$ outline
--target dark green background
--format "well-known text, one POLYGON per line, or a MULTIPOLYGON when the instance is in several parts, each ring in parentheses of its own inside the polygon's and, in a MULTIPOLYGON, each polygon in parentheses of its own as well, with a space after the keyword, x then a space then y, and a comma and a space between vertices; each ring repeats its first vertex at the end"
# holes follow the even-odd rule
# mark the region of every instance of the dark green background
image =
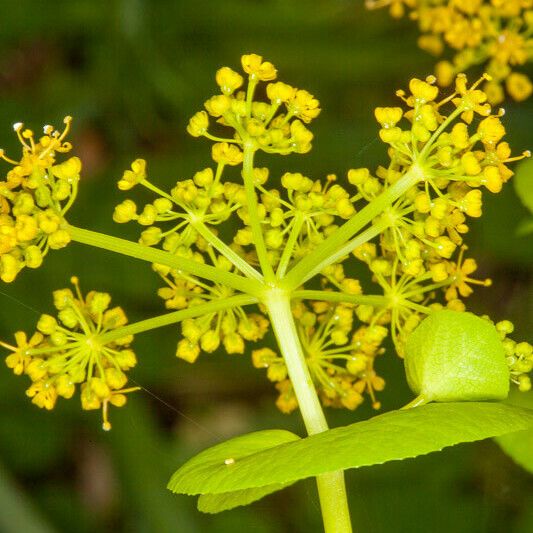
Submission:
MULTIPOLYGON (((359 0, 198 0, 192 1, 106 0, 2 0, 0 36, 0 145, 11 153, 18 147, 10 126, 20 120, 37 131, 45 123, 60 124, 64 115, 73 115, 75 152, 84 162, 83 185, 70 219, 75 224, 134 238, 138 229, 111 223, 112 207, 124 198, 114 183, 135 157, 146 157, 152 179, 165 187, 209 164, 209 143, 185 136, 186 121, 216 89, 213 73, 223 64, 237 69, 242 53, 257 52, 274 62, 283 81, 307 89, 319 98, 324 111, 312 126, 317 138, 309 155, 264 159, 275 177, 282 170, 299 170, 316 178, 332 172, 344 175, 348 167, 374 166, 385 161, 385 147, 378 141, 372 108, 395 103, 394 91, 406 85, 410 77, 430 74, 434 59, 417 50, 414 24, 390 20, 385 12, 366 12, 359 0)), ((164 489, 168 477, 188 456, 219 440, 252 430, 279 427, 303 432, 298 415, 285 416, 275 411, 273 386, 251 365, 248 356, 204 356, 193 367, 173 356, 179 330, 170 328, 140 336, 135 344, 140 364, 130 374, 146 391, 133 395, 126 408, 112 411, 113 432, 100 431, 100 413, 82 412, 76 399, 60 402, 51 414, 37 409, 24 395, 26 380, 0 368, 0 532, 145 532, 318 532, 321 528, 317 495, 312 481, 304 482, 246 508, 212 516, 197 514, 194 499, 173 496, 164 489)), ((533 530, 532 480, 490 441, 458 447, 415 460, 347 472, 355 531, 380 532, 524 532, 533 530)), ((0 287, 0 337, 7 340, 16 329, 32 330, 40 312, 51 312, 51 290, 67 286, 70 275, 78 274, 85 289, 108 290, 134 321, 158 314, 164 309, 155 293, 158 283, 149 266, 75 244, 48 257, 42 269, 24 272, 14 284, 0 287)), ((514 228, 526 214, 509 185, 501 195, 487 197, 484 219, 475 223, 468 240, 484 275, 492 276, 495 285, 471 298, 471 310, 516 321, 518 335, 531 342, 531 269, 533 250, 531 239, 514 237, 514 228)), ((389 382, 381 398, 384 410, 397 408, 411 396, 403 381, 401 361, 390 350, 377 367, 389 382)), ((505 121, 515 153, 530 146, 531 103, 508 105, 505 121)), ((332 426, 371 417, 367 404, 355 412, 328 412, 332 426)))

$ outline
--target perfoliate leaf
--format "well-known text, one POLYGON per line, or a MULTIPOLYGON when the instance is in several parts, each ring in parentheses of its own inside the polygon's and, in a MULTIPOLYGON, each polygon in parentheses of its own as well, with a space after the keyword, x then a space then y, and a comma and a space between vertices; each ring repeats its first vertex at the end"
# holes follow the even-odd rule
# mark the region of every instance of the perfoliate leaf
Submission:
MULTIPOLYGON (((173 481, 177 474, 193 462, 197 468, 197 472, 190 472, 192 476, 198 475, 202 476, 202 472, 207 472, 221 465, 225 468, 231 470, 237 462, 258 452, 267 450, 283 444, 300 440, 299 436, 291 432, 283 430, 263 430, 234 438, 205 450, 193 458, 175 473, 167 488, 175 492, 182 492, 174 489, 173 481)), ((205 494, 205 498, 200 498, 198 502, 198 509, 203 512, 210 513, 215 513, 248 504, 285 487, 293 483, 282 482, 273 484, 264 484, 257 487, 234 490, 230 487, 227 491, 221 490, 209 490, 196 492, 195 494, 205 494)))
POLYGON ((334 429, 299 440, 293 434, 290 442, 279 444, 275 431, 261 432, 236 438, 209 449, 192 458, 174 474, 167 486, 171 491, 184 494, 217 494, 292 482, 328 472, 378 464, 393 460, 410 458, 436 451, 463 442, 471 442, 533 427, 533 411, 499 403, 464 403, 431 404, 408 410, 390 412, 365 421, 334 429), (273 446, 260 445, 261 433, 273 446))
MULTIPOLYGON (((231 469, 234 462, 259 451, 265 450, 284 443, 297 440, 301 438, 290 432, 282 430, 265 430, 237 437, 207 450, 196 457, 204 456, 206 464, 223 464, 231 469)), ((215 494, 203 494, 198 501, 198 509, 205 513, 216 513, 249 504, 262 498, 267 495, 282 489, 293 483, 279 483, 271 485, 215 494)))
POLYGON ((232 509, 239 506, 247 505, 283 488, 290 486, 294 482, 290 482, 263 486, 263 487, 252 488, 217 494, 204 494, 199 497, 198 502, 198 510, 205 513, 217 513, 223 511, 232 509))

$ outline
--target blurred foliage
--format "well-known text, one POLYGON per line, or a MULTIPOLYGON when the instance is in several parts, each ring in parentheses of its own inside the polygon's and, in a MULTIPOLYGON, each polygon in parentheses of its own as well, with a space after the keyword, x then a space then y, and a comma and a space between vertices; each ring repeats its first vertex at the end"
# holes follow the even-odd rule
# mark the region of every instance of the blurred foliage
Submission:
MULTIPOLYGON (((112 207, 122 199, 115 187, 116 179, 135 157, 146 157, 153 180, 167 185, 204 167, 209 159, 208 144, 185 136, 186 121, 214 90, 214 70, 223 65, 236 66, 242 53, 259 52, 277 65, 282 80, 308 90, 320 98, 324 111, 316 122, 314 150, 307 156, 263 160, 277 176, 282 169, 318 176, 333 172, 343 176, 349 167, 378 165, 384 154, 373 118, 374 106, 395 104, 394 92, 413 76, 431 73, 431 59, 417 49, 412 24, 390 20, 386 13, 366 12, 360 0, 177 0, 57 0, 53 3, 30 0, 3 0, 0 36, 0 145, 8 151, 17 145, 10 124, 21 120, 37 130, 45 123, 59 123, 64 115, 73 115, 75 152, 84 162, 84 183, 71 219, 79 225, 130 237, 134 236, 111 222, 112 207)), ((199 515, 192 499, 173 496, 163 488, 173 469, 200 449, 234 435, 273 426, 304 433, 298 415, 285 416, 275 411, 272 388, 244 357, 210 356, 191 366, 175 358, 176 328, 142 335, 135 342, 140 361, 133 377, 144 388, 126 409, 113 413, 114 430, 106 435, 100 429, 99 413, 82 413, 75 400, 64 402, 50 414, 36 409, 24 395, 24 382, 0 369, 0 532, 131 532, 135 533, 252 531, 264 533, 321 531, 319 505, 313 482, 301 483, 249 507, 214 516, 199 515)), ((490 442, 461 447, 418 459, 348 473, 354 523, 360 531, 384 532, 520 532, 533 531, 532 480, 490 442)), ((12 285, 0 287, 0 337, 7 340, 16 329, 32 330, 39 314, 51 308, 51 290, 66 286, 70 274, 78 274, 84 288, 109 291, 133 321, 163 312, 155 293, 157 281, 149 267, 108 253, 74 245, 50 255, 44 268, 23 275, 12 285)), ((494 285, 470 302, 472 310, 515 321, 518 335, 531 342, 533 245, 530 237, 514 237, 516 227, 528 212, 518 201, 511 186, 503 194, 487 199, 484 217, 477 222, 468 240, 482 272, 494 278, 494 285)), ((379 361, 389 385, 380 398, 385 410, 399 407, 409 399, 401 362, 391 351, 379 361)), ((531 146, 530 126, 532 102, 508 105, 505 119, 511 144, 517 153, 531 146)), ((355 412, 328 412, 333 427, 372 416, 368 405, 355 412)))

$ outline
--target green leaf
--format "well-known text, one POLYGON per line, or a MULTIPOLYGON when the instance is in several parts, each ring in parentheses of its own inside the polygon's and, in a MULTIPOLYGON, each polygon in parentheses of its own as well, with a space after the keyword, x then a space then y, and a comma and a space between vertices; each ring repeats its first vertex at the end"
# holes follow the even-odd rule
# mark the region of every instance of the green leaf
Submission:
POLYGON ((413 391, 427 401, 450 402, 460 401, 505 400, 509 393, 509 370, 500 336, 494 325, 490 322, 469 312, 461 312, 445 309, 433 313, 422 321, 406 341, 404 360, 408 384, 413 391))
POLYGON ((287 483, 333 471, 384 463, 388 461, 410 458, 436 451, 459 443, 479 440, 533 427, 533 410, 523 409, 498 403, 465 403, 431 404, 408 410, 390 412, 365 421, 334 429, 293 442, 276 445, 272 438, 272 448, 254 452, 258 447, 256 434, 246 435, 206 450, 190 460, 173 475, 168 485, 171 491, 190 495, 211 493, 216 494, 282 483, 287 483), (225 460, 229 458, 234 460, 229 465, 225 460))
MULTIPOLYGON (((200 459, 201 466, 209 468, 222 464, 230 469, 236 461, 260 451, 264 451, 282 444, 295 441, 301 438, 295 434, 284 430, 263 430, 238 437, 215 446, 197 455, 195 459, 200 459)), ((207 513, 216 513, 251 503, 267 495, 282 489, 293 483, 278 483, 254 488, 250 488, 213 494, 205 494, 198 500, 198 510, 207 513)))
MULTIPOLYGON (((519 465, 529 472, 533 473, 533 429, 506 434, 496 438, 496 441, 505 452, 508 455, 519 465)), ((523 393, 515 390, 509 399, 509 404, 533 408, 533 392, 523 393)))
POLYGON ((533 213, 533 159, 529 159, 522 162, 518 167, 515 175, 513 179, 515 190, 524 205, 533 213))
POLYGON ((287 483, 279 483, 255 488, 245 489, 217 494, 204 494, 199 497, 198 504, 198 510, 205 513, 217 513, 223 511, 232 509, 239 506, 247 505, 260 499, 274 492, 276 492, 293 484, 293 482, 287 483))

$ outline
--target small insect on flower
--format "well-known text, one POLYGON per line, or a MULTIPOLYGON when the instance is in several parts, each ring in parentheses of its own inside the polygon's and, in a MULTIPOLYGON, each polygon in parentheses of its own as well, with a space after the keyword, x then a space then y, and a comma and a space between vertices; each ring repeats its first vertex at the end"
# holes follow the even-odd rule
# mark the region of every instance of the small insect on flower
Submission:
POLYGON ((79 385, 82 410, 102 409, 104 431, 112 428, 108 416, 109 405, 120 407, 126 404, 126 393, 137 391, 140 387, 126 387, 128 379, 125 373, 137 364, 135 353, 129 348, 134 336, 120 334, 121 329, 128 321, 121 307, 110 307, 111 297, 106 293, 91 291, 84 297, 80 290, 78 279, 73 277, 74 292, 68 288, 54 291, 53 295, 57 316, 42 314, 37 324, 37 330, 29 339, 23 331, 15 332, 15 346, 0 341, 0 346, 12 352, 6 358, 6 364, 17 375, 26 374, 33 383, 25 392, 36 406, 49 410, 53 409, 59 397, 70 399, 79 385))

